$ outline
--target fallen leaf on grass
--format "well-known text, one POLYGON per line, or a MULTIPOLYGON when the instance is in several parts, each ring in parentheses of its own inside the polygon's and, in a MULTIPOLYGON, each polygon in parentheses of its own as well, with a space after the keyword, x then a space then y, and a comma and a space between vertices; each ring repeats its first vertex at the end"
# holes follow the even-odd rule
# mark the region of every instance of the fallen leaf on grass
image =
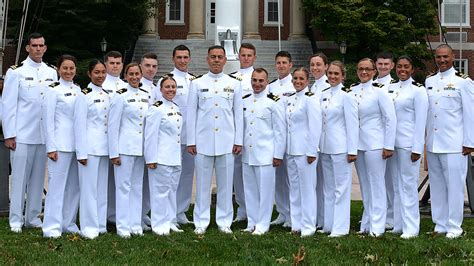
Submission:
POLYGON ((369 254, 367 254, 364 258, 366 262, 373 262, 377 261, 377 255, 369 254))
POLYGON ((288 262, 288 260, 283 257, 276 259, 276 262, 279 264, 284 264, 288 262))
POLYGON ((302 262, 304 261, 305 255, 306 255, 304 246, 301 246, 296 254, 293 255, 294 259, 293 261, 293 265, 298 265, 302 262))
POLYGON ((76 234, 74 234, 69 236, 68 235, 68 240, 70 241, 74 241, 73 242, 81 240, 80 236, 76 234))
POLYGON ((51 242, 49 242, 48 245, 48 249, 54 251, 59 251, 61 249, 62 245, 62 244, 57 245, 57 246, 55 245, 51 242))

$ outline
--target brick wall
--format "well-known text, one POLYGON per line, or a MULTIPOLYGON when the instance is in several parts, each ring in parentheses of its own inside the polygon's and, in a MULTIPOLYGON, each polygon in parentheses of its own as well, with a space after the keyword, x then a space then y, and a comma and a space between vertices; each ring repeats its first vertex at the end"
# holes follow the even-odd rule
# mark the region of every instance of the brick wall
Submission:
POLYGON ((158 33, 161 39, 186 39, 189 31, 189 12, 190 12, 189 8, 191 0, 185 0, 184 3, 185 10, 184 11, 184 25, 166 25, 165 23, 166 19, 165 15, 166 9, 165 5, 161 6, 158 11, 159 12, 157 21, 158 27, 158 33))
MULTIPOLYGON (((264 26, 264 0, 259 0, 259 30, 262 40, 278 40, 278 26, 264 26)), ((290 0, 283 0, 282 11, 283 9, 283 26, 281 29, 281 40, 287 40, 289 36, 290 14, 290 0)))

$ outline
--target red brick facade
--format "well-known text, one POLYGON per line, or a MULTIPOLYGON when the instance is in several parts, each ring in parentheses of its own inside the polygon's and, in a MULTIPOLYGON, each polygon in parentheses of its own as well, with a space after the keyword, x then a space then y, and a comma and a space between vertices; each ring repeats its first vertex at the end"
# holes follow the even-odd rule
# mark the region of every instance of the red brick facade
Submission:
MULTIPOLYGON (((264 25, 264 11, 265 13, 264 4, 265 0, 259 0, 259 30, 262 40, 278 40, 278 27, 273 25, 269 26, 264 25)), ((283 26, 281 29, 281 40, 287 40, 289 36, 290 14, 290 0, 283 0, 282 8, 281 9, 283 12, 283 26)))
POLYGON ((161 5, 158 10, 158 17, 157 21, 158 31, 160 38, 165 39, 186 39, 189 31, 189 5, 190 7, 189 0, 184 0, 184 25, 167 25, 165 21, 166 21, 165 15, 166 13, 166 9, 165 5, 161 5))

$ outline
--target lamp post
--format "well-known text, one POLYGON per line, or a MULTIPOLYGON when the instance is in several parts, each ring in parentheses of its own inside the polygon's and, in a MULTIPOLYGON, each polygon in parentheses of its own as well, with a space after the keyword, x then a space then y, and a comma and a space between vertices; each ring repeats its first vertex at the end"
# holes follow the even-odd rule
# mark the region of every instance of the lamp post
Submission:
POLYGON ((102 40, 100 43, 101 50, 103 55, 103 59, 105 63, 105 54, 107 50, 107 42, 104 36, 102 40))
POLYGON ((347 49, 347 45, 345 41, 342 41, 339 46, 340 52, 342 56, 342 61, 345 65, 345 56, 347 49))

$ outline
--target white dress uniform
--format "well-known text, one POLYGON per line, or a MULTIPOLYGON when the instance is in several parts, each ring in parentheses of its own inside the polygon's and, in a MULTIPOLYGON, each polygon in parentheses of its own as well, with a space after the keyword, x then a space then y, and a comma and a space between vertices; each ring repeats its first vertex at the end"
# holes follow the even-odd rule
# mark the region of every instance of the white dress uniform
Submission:
POLYGON ((42 223, 39 217, 42 209, 42 198, 46 160, 45 141, 41 126, 42 113, 41 108, 49 85, 57 80, 57 71, 43 62, 37 63, 28 57, 18 66, 14 66, 7 71, 4 83, 3 98, 3 130, 5 139, 16 138, 16 151, 11 151, 12 165, 12 176, 11 183, 9 224, 12 229, 20 230, 24 222, 27 227, 41 227, 42 223), (24 210, 25 192, 27 195, 26 210, 24 210), (22 212, 25 211, 25 221, 22 212))
MULTIPOLYGON (((291 226, 290 208, 289 185, 287 165, 286 158, 284 158, 283 162, 280 166, 276 168, 275 193, 275 203, 277 211, 279 215, 276 220, 277 223, 284 223, 284 226, 291 226)), ((279 96, 284 105, 285 104, 289 95, 295 92, 292 82, 292 75, 290 74, 282 79, 277 79, 271 82, 268 86, 268 91, 273 94, 279 96)))
MULTIPOLYGON (((176 220, 177 223, 185 224, 189 222, 185 214, 188 210, 191 202, 194 174, 194 159, 192 155, 187 152, 186 126, 188 102, 189 87, 191 80, 195 78, 194 75, 187 72, 183 72, 175 68, 170 72, 177 83, 177 92, 175 97, 173 100, 178 106, 182 114, 183 126, 181 136, 181 173, 176 194, 176 205, 177 209, 176 211, 177 215, 176 220)), ((156 101, 156 100, 161 99, 161 93, 158 87, 152 94, 152 100, 156 101)), ((160 84, 161 80, 157 83, 160 84)))
POLYGON ((287 137, 287 145, 286 149, 287 161, 288 175, 290 187, 290 207, 291 225, 292 231, 301 231, 301 236, 307 236, 313 234, 316 230, 317 209, 316 200, 316 170, 318 151, 322 125, 320 104, 314 94, 306 88, 290 95, 287 100, 286 109, 287 137), (310 164, 307 161, 307 156, 316 157, 316 161, 310 164))
POLYGON ((157 169, 148 169, 149 181, 149 189, 151 193, 151 220, 152 230, 159 235, 169 234, 171 224, 176 216, 176 197, 176 193, 181 172, 181 134, 183 121, 181 112, 176 104, 163 98, 163 99, 150 106, 146 117, 144 154, 146 163, 157 163, 157 169))
POLYGON ((286 141, 286 130, 284 110, 285 107, 279 97, 272 94, 267 94, 266 90, 256 94, 247 94, 244 98, 243 102, 244 118, 244 142, 242 159, 243 167, 243 187, 247 201, 246 208, 248 220, 247 228, 255 228, 256 233, 264 233, 268 231, 273 209, 275 185, 275 169, 272 164, 274 158, 279 159, 283 159, 285 151, 286 141))
POLYGON ((357 159, 355 163, 357 172, 359 177, 364 208, 364 212, 360 230, 363 232, 370 232, 377 236, 384 233, 385 229, 387 205, 385 181, 386 160, 382 159, 382 149, 393 150, 394 146, 396 129, 396 120, 394 107, 387 92, 381 84, 375 83, 369 81, 365 83, 357 83, 351 86, 351 94, 356 100, 358 104, 359 128, 359 138, 357 159), (368 218, 364 220, 364 216, 368 218))
MULTIPOLYGON (((243 184, 242 159, 242 153, 236 156, 235 157, 234 168, 233 187, 234 185, 235 200, 238 206, 236 216, 236 220, 243 220, 247 219, 246 205, 245 200, 245 196, 243 184)), ((253 91, 251 84, 251 78, 254 68, 253 66, 243 69, 241 68, 239 71, 229 74, 241 81, 242 95, 247 95, 252 93, 253 91)))
POLYGON ((350 90, 339 84, 324 90, 321 95, 322 129, 320 143, 320 156, 319 160, 323 168, 324 180, 324 223, 323 231, 328 232, 334 235, 347 235, 349 232, 350 218, 350 202, 352 179, 352 169, 351 165, 347 160, 348 155, 357 155, 359 132, 355 129, 359 128, 357 101, 349 94, 350 90))
POLYGON ((142 200, 144 163, 143 153, 144 127, 145 117, 148 109, 149 95, 145 90, 127 85, 126 89, 121 89, 116 92, 112 99, 108 123, 109 127, 108 132, 109 158, 120 158, 122 165, 114 165, 114 172, 116 188, 116 223, 118 235, 126 238, 133 234, 141 235, 143 233, 142 226, 142 200))
MULTIPOLYGON (((393 202, 400 202, 399 208, 401 224, 394 223, 394 231, 401 231, 408 236, 416 236, 419 232, 420 221, 418 192, 417 188, 421 158, 415 162, 411 161, 411 153, 423 154, 424 144, 425 128, 428 109, 428 97, 425 89, 422 84, 417 83, 411 78, 391 84, 388 91, 393 101, 395 108, 397 120, 397 124, 395 144, 395 154, 388 163, 396 162, 392 168, 393 177, 396 181, 394 183, 395 197, 399 197, 393 202)), ((395 214, 399 210, 395 210, 395 214)))
POLYGON ((78 164, 79 168, 80 194, 80 211, 79 215, 82 235, 88 238, 93 238, 97 237, 99 233, 106 233, 107 211, 107 197, 109 165, 108 150, 108 119, 110 103, 110 98, 107 92, 101 87, 89 83, 88 87, 82 90, 82 94, 77 97, 76 101, 74 117, 74 133, 76 144, 76 155, 78 160, 88 159, 86 165, 78 164))
POLYGON ((48 159, 48 191, 45 202, 43 227, 43 235, 46 237, 59 237, 62 232, 73 233, 78 233, 79 230, 76 224, 76 220, 80 196, 78 170, 75 148, 74 127, 74 109, 77 96, 81 93, 80 88, 71 81, 60 80, 50 85, 50 90, 47 92, 45 100, 43 125, 46 133, 46 152, 57 152, 58 159, 55 161, 48 159))
MULTIPOLYGON (((107 203, 107 220, 111 222, 115 223, 115 215, 116 217, 115 210, 116 210, 115 187, 114 169, 113 165, 109 162, 109 169, 107 203)), ((107 74, 102 87, 105 91, 109 93, 110 100, 114 96, 115 92, 123 88, 127 88, 127 83, 118 76, 117 77, 107 74)))
POLYGON ((464 190, 467 171, 467 156, 462 156, 462 146, 474 148, 474 132, 473 128, 474 122, 474 86, 472 81, 468 76, 456 72, 454 68, 448 70, 427 78, 425 83, 429 100, 429 107, 426 131, 427 135, 426 143, 432 211, 432 218, 437 232, 445 232, 458 235, 462 233, 461 225, 463 220, 464 196, 464 190))
POLYGON ((217 190, 216 222, 221 230, 228 232, 232 222, 233 214, 232 194, 234 158, 232 151, 234 145, 242 145, 243 123, 242 93, 239 81, 222 73, 216 74, 210 72, 192 81, 189 92, 187 122, 187 146, 195 145, 197 152, 195 160, 196 168, 196 201, 193 214, 194 222, 197 231, 205 231, 210 221, 211 179, 214 167, 216 172, 217 190))
MULTIPOLYGON (((322 166, 322 161, 318 159, 317 170, 317 184, 316 189, 317 189, 316 193, 317 199, 317 228, 323 228, 324 224, 324 192, 323 190, 324 186, 324 182, 322 166)), ((318 100, 318 103, 321 97, 322 91, 330 87, 327 76, 323 74, 323 76, 316 80, 313 84, 310 89, 311 92, 314 93, 318 100)))

